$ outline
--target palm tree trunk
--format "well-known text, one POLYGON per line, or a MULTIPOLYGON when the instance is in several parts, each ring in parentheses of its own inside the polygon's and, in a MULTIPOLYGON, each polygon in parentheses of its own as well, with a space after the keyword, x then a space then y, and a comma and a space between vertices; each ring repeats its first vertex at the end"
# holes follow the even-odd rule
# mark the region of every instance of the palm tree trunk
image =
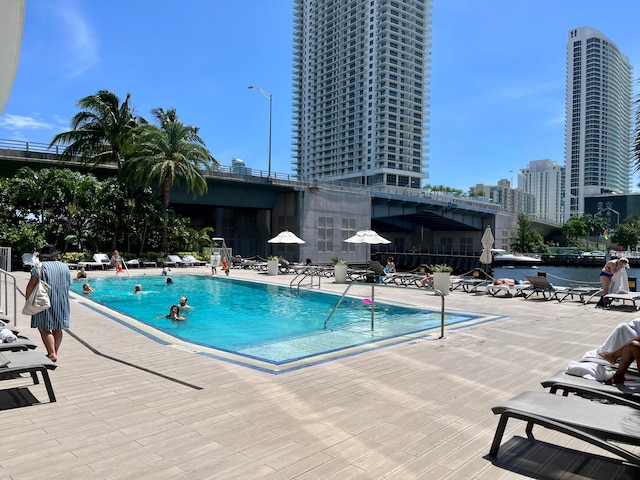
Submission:
POLYGON ((167 175, 163 182, 162 188, 163 194, 164 214, 162 230, 161 235, 161 247, 163 252, 167 252, 167 243, 168 223, 169 217, 168 213, 170 200, 170 191, 172 182, 171 180, 171 176, 167 175))

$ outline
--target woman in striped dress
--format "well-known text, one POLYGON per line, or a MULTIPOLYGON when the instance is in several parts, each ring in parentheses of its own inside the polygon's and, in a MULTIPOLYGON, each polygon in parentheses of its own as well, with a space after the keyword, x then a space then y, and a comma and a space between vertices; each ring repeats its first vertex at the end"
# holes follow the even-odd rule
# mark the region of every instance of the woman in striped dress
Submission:
MULTIPOLYGON (((57 356, 62 340, 63 330, 70 327, 70 314, 69 291, 72 282, 70 270, 67 265, 57 260, 58 251, 54 245, 46 245, 40 250, 39 257, 42 268, 42 279, 52 287, 48 292, 51 303, 51 307, 32 316, 31 323, 31 328, 38 328, 41 337, 47 351, 47 357, 53 361, 57 361, 57 356)), ((27 298, 38 282, 39 266, 37 262, 31 271, 31 277, 26 288, 26 294, 27 298)))

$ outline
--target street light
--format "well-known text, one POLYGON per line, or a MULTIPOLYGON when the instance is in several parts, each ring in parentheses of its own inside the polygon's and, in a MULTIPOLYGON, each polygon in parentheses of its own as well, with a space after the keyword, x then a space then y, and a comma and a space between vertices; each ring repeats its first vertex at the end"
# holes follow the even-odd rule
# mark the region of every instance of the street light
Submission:
POLYGON ((268 156, 268 174, 267 178, 271 178, 271 167, 272 145, 272 95, 266 92, 259 87, 251 85, 253 86, 248 86, 248 89, 255 89, 260 92, 263 96, 269 100, 269 133, 268 156))

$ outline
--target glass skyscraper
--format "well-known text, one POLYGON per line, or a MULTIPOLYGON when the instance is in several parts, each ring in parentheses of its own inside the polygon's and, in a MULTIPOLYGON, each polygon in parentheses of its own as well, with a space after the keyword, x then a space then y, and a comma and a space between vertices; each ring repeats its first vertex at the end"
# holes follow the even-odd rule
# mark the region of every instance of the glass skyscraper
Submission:
POLYGON ((294 41, 294 170, 301 181, 338 180, 381 188, 420 188, 427 177, 428 132, 430 69, 431 0, 295 0, 294 41))
POLYGON ((584 197, 612 193, 621 194, 629 193, 631 178, 630 174, 633 106, 633 70, 628 58, 622 54, 616 45, 600 32, 590 27, 581 27, 570 31, 567 47, 565 152, 566 169, 565 202, 565 217, 584 213, 584 197))

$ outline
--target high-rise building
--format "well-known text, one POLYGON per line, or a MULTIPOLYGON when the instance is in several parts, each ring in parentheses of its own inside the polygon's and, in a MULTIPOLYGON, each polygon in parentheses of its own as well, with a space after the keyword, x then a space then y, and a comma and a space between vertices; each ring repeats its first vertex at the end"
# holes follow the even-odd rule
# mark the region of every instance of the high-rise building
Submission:
POLYGON ((518 187, 527 193, 531 195, 533 205, 531 211, 529 212, 530 216, 538 220, 551 223, 560 224, 564 222, 564 211, 562 203, 562 195, 564 191, 565 171, 565 167, 552 160, 544 159, 529 162, 528 166, 520 171, 518 187))
POLYGON ((431 0, 295 0, 294 52, 294 169, 300 180, 344 180, 377 188, 394 187, 421 188, 423 180, 427 178, 427 161, 430 66, 431 0))
POLYGON ((633 91, 632 68, 627 57, 621 53, 617 46, 599 31, 589 27, 581 27, 570 31, 567 46, 565 154, 566 170, 565 217, 584 213, 584 200, 585 196, 615 193, 628 193, 631 181, 630 177, 633 91))
POLYGON ((26 0, 16 0, 9 2, 0 2, 0 114, 2 113, 10 94, 18 64, 24 21, 26 0))

